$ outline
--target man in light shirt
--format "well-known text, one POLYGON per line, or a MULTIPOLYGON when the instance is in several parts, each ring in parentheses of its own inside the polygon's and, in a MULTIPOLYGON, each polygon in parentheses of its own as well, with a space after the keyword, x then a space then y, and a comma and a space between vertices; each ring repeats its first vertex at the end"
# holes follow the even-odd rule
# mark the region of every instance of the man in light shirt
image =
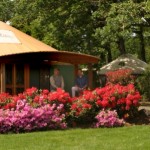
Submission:
POLYGON ((64 89, 64 80, 62 75, 60 75, 60 70, 57 68, 54 69, 54 73, 50 78, 50 89, 51 91, 55 91, 58 89, 56 88, 60 88, 64 89))

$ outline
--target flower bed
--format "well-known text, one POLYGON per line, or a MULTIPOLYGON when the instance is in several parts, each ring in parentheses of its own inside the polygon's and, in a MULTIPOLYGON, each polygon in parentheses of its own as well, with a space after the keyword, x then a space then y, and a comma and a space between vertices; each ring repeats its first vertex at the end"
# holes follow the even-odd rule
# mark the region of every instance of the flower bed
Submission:
POLYGON ((50 92, 46 89, 42 90, 38 90, 37 88, 33 87, 26 90, 26 91, 15 96, 10 95, 6 93, 0 93, 0 133, 15 132, 22 132, 39 130, 56 129, 62 129, 66 128, 71 125, 73 126, 77 124, 81 126, 86 124, 90 125, 96 124, 95 128, 96 127, 107 126, 105 127, 116 126, 122 126, 124 123, 118 120, 120 118, 126 119, 128 117, 133 117, 139 105, 139 101, 141 97, 138 91, 136 91, 133 84, 129 84, 125 86, 118 84, 114 85, 110 84, 102 88, 97 88, 92 91, 84 91, 83 95, 79 97, 71 98, 69 94, 63 90, 58 88, 56 92, 50 92), (111 117, 104 117, 106 118, 99 117, 105 110, 108 114, 108 116, 111 114, 111 117), (111 124, 109 118, 115 117, 111 121, 116 119, 116 121, 111 124), (103 125, 100 123, 104 121, 109 122, 103 125), (109 109, 111 113, 108 111, 109 109))

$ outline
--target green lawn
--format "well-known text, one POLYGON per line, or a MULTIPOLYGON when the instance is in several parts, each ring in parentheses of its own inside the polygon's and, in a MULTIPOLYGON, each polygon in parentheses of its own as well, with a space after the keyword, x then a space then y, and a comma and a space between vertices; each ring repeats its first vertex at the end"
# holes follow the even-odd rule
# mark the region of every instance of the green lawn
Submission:
POLYGON ((150 126, 133 126, 131 127, 113 128, 85 129, 73 129, 62 131, 55 131, 39 132, 20 134, 14 134, 0 135, 0 150, 150 150, 150 126))

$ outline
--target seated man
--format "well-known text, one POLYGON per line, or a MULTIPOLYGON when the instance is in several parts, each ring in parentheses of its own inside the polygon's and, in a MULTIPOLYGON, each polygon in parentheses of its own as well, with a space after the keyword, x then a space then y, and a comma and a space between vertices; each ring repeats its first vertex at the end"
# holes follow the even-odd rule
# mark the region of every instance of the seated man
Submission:
POLYGON ((88 85, 88 81, 86 76, 84 76, 82 70, 80 69, 79 68, 77 74, 78 74, 77 78, 75 80, 75 85, 76 86, 72 87, 72 97, 75 97, 77 91, 79 94, 81 92, 85 89, 86 89, 88 85))
POLYGON ((53 74, 50 78, 50 89, 51 91, 55 91, 57 88, 61 88, 64 89, 64 80, 62 75, 60 75, 60 70, 57 68, 55 68, 54 71, 54 76, 53 74))

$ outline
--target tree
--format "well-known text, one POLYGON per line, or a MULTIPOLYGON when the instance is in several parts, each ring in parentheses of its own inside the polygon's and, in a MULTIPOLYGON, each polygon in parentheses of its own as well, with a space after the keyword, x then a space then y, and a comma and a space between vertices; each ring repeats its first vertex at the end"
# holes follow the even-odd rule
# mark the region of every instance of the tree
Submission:
POLYGON ((12 19, 13 13, 14 9, 13 11, 14 6, 13 4, 14 4, 12 0, 1 0, 0 5, 0 20, 4 22, 8 21, 11 17, 12 19))
MULTIPOLYGON (((147 0, 84 0, 69 0, 65 1, 61 0, 34 0, 30 1, 24 0, 7 0, 6 5, 11 1, 15 7, 11 13, 11 16, 4 20, 8 20, 11 18, 12 25, 17 28, 30 35, 60 50, 64 50, 90 54, 101 57, 102 64, 111 61, 119 55, 125 53, 130 53, 135 54, 144 60, 150 61, 150 59, 148 55, 149 51, 149 33, 150 29, 149 25, 150 11, 150 2, 147 0), (142 17, 147 20, 147 22, 143 22, 142 17), (141 35, 135 31, 142 31, 141 35), (142 27, 140 30, 140 26, 142 27)), ((5 9, 3 4, 2 10, 7 10, 5 9)))
POLYGON ((30 3, 26 3, 28 2, 24 0, 19 1, 15 1, 17 8, 16 6, 16 11, 15 15, 12 19, 12 22, 14 26, 35 37, 56 48, 60 50, 76 51, 91 54, 95 52, 91 51, 93 48, 94 42, 93 38, 94 39, 92 35, 94 32, 93 24, 91 16, 94 6, 89 3, 88 1, 84 0, 69 0, 62 3, 62 0, 56 0, 58 1, 50 0, 52 1, 47 0, 43 1, 43 0, 35 0, 30 3))
MULTIPOLYGON (((97 13, 95 14, 100 13, 99 16, 102 16, 103 10, 107 9, 108 7, 107 12, 105 11, 105 18, 106 25, 97 28, 95 33, 95 37, 101 41, 101 45, 106 45, 114 42, 118 44, 118 49, 120 52, 120 54, 123 54, 127 52, 126 50, 125 41, 133 38, 132 36, 133 32, 132 28, 134 25, 135 24, 140 24, 142 28, 143 27, 145 23, 143 22, 142 21, 142 17, 144 18, 147 14, 147 7, 146 2, 136 3, 138 2, 128 1, 126 1, 122 2, 112 3, 110 6, 110 2, 106 7, 104 3, 102 12, 100 8, 97 13)), ((143 43, 144 38, 143 36, 143 32, 141 32, 141 46, 143 43)), ((144 48, 143 46, 141 55, 143 55, 143 57, 142 57, 143 59, 145 55, 144 48)))

